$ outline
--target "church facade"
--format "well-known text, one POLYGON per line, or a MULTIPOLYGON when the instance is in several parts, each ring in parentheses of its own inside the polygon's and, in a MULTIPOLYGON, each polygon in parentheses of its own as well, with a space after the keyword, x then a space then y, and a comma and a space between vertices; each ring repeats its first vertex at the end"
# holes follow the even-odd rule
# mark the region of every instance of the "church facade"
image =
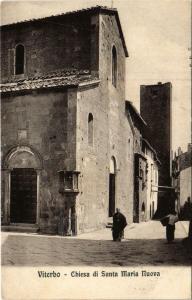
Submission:
POLYGON ((133 221, 134 173, 133 135, 125 111, 125 60, 128 55, 117 10, 98 7, 88 9, 45 18, 6 25, 2 26, 2 149, 2 224, 9 226, 20 225, 28 225, 46 233, 76 234, 104 227, 118 206, 125 215, 129 223, 133 221))

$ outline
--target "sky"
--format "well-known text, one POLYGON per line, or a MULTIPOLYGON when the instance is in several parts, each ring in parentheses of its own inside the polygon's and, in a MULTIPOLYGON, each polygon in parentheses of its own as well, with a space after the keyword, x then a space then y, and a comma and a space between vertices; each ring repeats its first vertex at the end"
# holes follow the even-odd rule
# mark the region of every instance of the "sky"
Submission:
POLYGON ((130 58, 126 58, 126 99, 132 101, 138 110, 140 109, 140 85, 147 84, 154 84, 158 82, 172 82, 172 147, 174 151, 180 146, 184 152, 187 148, 187 144, 191 142, 191 70, 190 66, 191 46, 191 0, 93 0, 85 1, 87 0, 40 1, 36 0, 28 1, 20 1, 1 1, 1 23, 5 24, 35 18, 58 14, 65 12, 93 6, 100 5, 117 8, 130 58))

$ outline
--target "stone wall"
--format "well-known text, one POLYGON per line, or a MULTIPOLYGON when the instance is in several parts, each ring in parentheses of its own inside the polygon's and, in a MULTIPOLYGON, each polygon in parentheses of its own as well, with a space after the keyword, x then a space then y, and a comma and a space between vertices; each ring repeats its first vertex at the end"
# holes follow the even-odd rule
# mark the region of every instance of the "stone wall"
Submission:
POLYGON ((113 156, 116 162, 116 204, 126 216, 129 222, 132 222, 133 214, 133 140, 128 123, 125 117, 121 121, 115 119, 115 114, 120 113, 113 110, 105 111, 106 99, 101 97, 101 86, 81 89, 78 94, 77 109, 77 170, 81 172, 79 179, 79 189, 80 193, 77 197, 76 201, 78 224, 78 230, 81 232, 92 230, 103 227, 107 223, 109 206, 109 183, 110 161, 113 156), (88 118, 90 112, 93 116, 93 145, 88 145, 88 118), (121 122, 128 127, 122 127, 121 122), (114 114, 114 119, 110 117, 114 114))
MULTIPOLYGON (((59 210, 64 208, 64 204, 68 200, 59 193, 59 176, 58 171, 64 169, 68 170, 75 169, 76 165, 76 92, 74 89, 59 91, 43 91, 20 95, 19 94, 5 97, 2 98, 2 141, 3 163, 7 158, 10 150, 15 148, 19 149, 24 146, 28 147, 38 153, 42 163, 42 168, 38 170, 39 178, 39 208, 40 212, 39 219, 40 230, 43 231, 53 232, 57 231, 59 210)), ((20 165, 20 167, 30 167, 27 160, 24 166, 20 165)), ((5 169, 9 168, 9 163, 8 161, 5 169)))
POLYGON ((22 23, 9 26, 3 26, 1 36, 2 43, 1 47, 2 77, 3 82, 12 81, 23 76, 19 75, 14 76, 14 71, 15 49, 16 45, 20 44, 24 45, 25 51, 25 70, 23 78, 30 78, 36 76, 40 76, 61 69, 85 69, 90 70, 92 64, 92 69, 98 69, 97 54, 91 62, 91 52, 96 53, 97 42, 93 43, 93 42, 98 34, 97 26, 91 26, 91 19, 90 15, 85 14, 77 16, 73 15, 69 16, 62 16, 55 18, 48 18, 43 21, 38 21, 22 23))
MULTIPOLYGON (((102 85, 109 88, 113 90, 117 93, 121 100, 118 105, 124 105, 125 97, 125 55, 124 50, 122 46, 122 41, 119 34, 119 30, 114 16, 104 15, 100 15, 100 42, 99 47, 100 45, 99 58, 99 74, 102 81, 102 85), (112 84, 112 47, 115 46, 117 53, 117 86, 115 89, 112 84)), ((123 108, 122 111, 123 113, 123 108)))
POLYGON ((81 173, 79 179, 79 186, 80 192, 76 199, 78 222, 78 228, 80 232, 92 230, 103 227, 107 223, 109 206, 109 184, 110 162, 113 156, 116 163, 116 179, 115 206, 119 208, 126 216, 129 223, 133 221, 133 135, 125 113, 125 56, 116 21, 115 16, 100 15, 99 20, 100 32, 99 33, 99 77, 101 81, 99 85, 83 87, 79 88, 77 104, 77 168, 81 173), (112 84, 111 71, 111 58, 113 45, 115 45, 117 52, 117 75, 117 85, 116 89, 112 84), (88 116, 90 112, 93 116, 93 146, 88 145, 88 116))
POLYGON ((99 86, 93 86, 95 87, 81 89, 78 94, 78 102, 77 109, 78 113, 77 122, 77 168, 81 173, 79 179, 79 186, 80 192, 77 198, 77 203, 78 227, 80 232, 102 227, 106 224, 106 220, 108 212, 108 175, 109 171, 108 150, 108 119, 106 111, 103 108, 102 99, 100 96, 100 91, 99 86), (88 145, 88 118, 90 112, 93 116, 93 145, 88 145))
POLYGON ((116 207, 120 208, 123 213, 127 216, 129 222, 132 222, 133 216, 133 139, 133 135, 129 123, 125 114, 125 54, 122 45, 122 41, 119 35, 118 27, 114 16, 100 15, 100 41, 99 64, 99 75, 101 79, 100 90, 101 100, 103 109, 106 113, 106 118, 108 137, 108 152, 107 161, 108 165, 112 157, 115 158, 117 167, 116 186, 116 207), (112 83, 112 47, 115 46, 117 54, 117 84, 115 88, 112 83))

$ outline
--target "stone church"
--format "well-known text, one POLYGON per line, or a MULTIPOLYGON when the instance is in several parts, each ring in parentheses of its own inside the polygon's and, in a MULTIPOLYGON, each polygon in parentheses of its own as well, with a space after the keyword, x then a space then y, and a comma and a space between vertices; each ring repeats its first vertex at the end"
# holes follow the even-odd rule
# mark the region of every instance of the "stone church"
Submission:
POLYGON ((2 26, 2 148, 3 154, 2 169, 2 204, 3 224, 27 224, 36 227, 42 232, 56 233, 63 228, 65 232, 75 234, 103 227, 114 212, 117 206, 127 216, 128 222, 132 222, 133 200, 133 168, 132 145, 133 139, 131 129, 125 113, 125 59, 128 54, 117 10, 100 7, 92 8, 39 19, 21 22, 2 26))
MULTIPOLYGON (((65 235, 72 235, 101 228, 105 226, 117 207, 124 213, 129 223, 133 222, 134 200, 134 176, 135 172, 134 157, 135 142, 133 128, 127 114, 125 98, 125 63, 128 53, 117 10, 99 6, 39 19, 19 22, 2 26, 1 60, 2 64, 2 82, 1 86, 2 104, 2 224, 10 228, 14 226, 23 227, 45 233, 57 233, 65 235)), ((152 148, 153 157, 156 162, 155 153, 152 148)), ((138 215, 143 208, 139 205, 138 215)))

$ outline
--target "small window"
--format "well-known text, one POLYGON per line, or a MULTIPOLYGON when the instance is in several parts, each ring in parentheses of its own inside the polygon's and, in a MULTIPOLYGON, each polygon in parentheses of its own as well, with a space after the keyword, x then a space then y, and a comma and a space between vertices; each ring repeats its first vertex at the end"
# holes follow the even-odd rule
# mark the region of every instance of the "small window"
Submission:
POLYGON ((88 143, 91 147, 93 144, 93 116, 90 112, 88 118, 88 143))
POLYGON ((158 90, 153 90, 152 92, 154 96, 157 96, 158 94, 158 90))
POLYGON ((71 173, 66 173, 65 176, 64 181, 65 185, 65 189, 68 190, 72 190, 73 188, 73 174, 71 173))
POLYGON ((117 54, 115 46, 113 46, 112 51, 112 83, 116 88, 117 84, 117 54))
POLYGON ((145 153, 145 145, 143 141, 141 139, 141 148, 143 153, 145 153))
POLYGON ((16 75, 23 74, 24 74, 24 46, 20 44, 16 46, 15 61, 15 73, 16 75))
POLYGON ((140 164, 139 172, 139 176, 143 181, 144 179, 144 172, 141 165, 140 164))
POLYGON ((158 95, 158 89, 156 89, 152 88, 151 90, 151 94, 153 98, 156 98, 158 95))

